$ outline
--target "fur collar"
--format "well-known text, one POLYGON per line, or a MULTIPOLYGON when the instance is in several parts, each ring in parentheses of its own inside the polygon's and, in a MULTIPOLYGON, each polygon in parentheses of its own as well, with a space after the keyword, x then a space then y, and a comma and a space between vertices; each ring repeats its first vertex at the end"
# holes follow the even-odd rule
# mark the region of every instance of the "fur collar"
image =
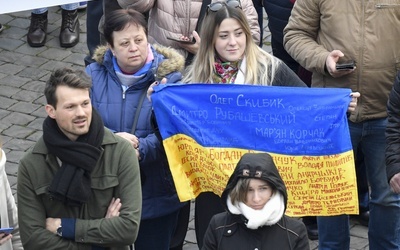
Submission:
MULTIPOLYGON (((178 72, 182 72, 184 68, 185 62, 185 58, 181 55, 174 49, 156 44, 150 46, 155 52, 164 56, 165 60, 161 62, 158 66, 157 73, 158 78, 162 78, 170 73, 178 71, 178 72)), ((106 53, 109 49, 108 46, 102 45, 97 47, 94 53, 93 58, 99 65, 103 64, 106 53)), ((155 59, 158 55, 154 55, 155 59)))

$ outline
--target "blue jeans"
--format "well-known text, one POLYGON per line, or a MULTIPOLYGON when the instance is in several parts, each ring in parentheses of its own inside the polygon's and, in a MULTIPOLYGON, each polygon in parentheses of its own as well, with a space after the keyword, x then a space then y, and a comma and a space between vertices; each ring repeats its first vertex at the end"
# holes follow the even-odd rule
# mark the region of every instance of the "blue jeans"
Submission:
POLYGON ((359 208, 359 212, 361 213, 369 211, 369 199, 370 201, 369 187, 367 179, 367 174, 364 159, 364 157, 361 151, 361 147, 359 147, 357 152, 353 153, 356 154, 355 163, 356 172, 357 184, 358 196, 359 208))
MULTIPOLYGON (((370 211, 369 230, 368 234, 370 250, 379 250, 383 249, 387 250, 396 249, 400 249, 400 196, 391 192, 388 182, 386 173, 385 156, 385 150, 386 144, 385 139, 386 119, 376 119, 357 123, 349 122, 349 127, 354 154, 360 148, 363 154, 367 175, 371 190, 370 203, 370 211)), ((324 250, 344 250, 349 249, 350 241, 349 218, 346 214, 338 216, 322 216, 318 217, 319 244, 319 249, 324 250)))
MULTIPOLYGON (((74 3, 70 4, 61 5, 61 8, 65 10, 73 10, 78 9, 79 5, 79 1, 78 3, 74 3)), ((49 8, 38 8, 40 9, 36 9, 32 10, 32 13, 35 14, 41 14, 45 13, 48 9, 49 8)))
POLYGON ((134 250, 148 250, 152 249, 163 250, 169 250, 171 240, 177 224, 178 216, 180 209, 170 214, 160 217, 152 219, 141 220, 139 229, 138 236, 134 244, 134 250))

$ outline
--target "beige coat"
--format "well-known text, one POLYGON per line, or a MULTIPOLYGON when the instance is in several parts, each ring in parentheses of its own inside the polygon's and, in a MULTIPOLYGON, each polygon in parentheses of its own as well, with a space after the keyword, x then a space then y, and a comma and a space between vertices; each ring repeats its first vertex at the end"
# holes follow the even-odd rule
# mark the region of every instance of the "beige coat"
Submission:
POLYGON ((19 231, 17 212, 17 207, 13 196, 11 190, 5 170, 6 156, 3 150, 2 151, 0 147, 0 204, 0 220, 2 228, 9 227, 14 227, 14 231, 12 232, 13 238, 0 246, 0 250, 12 250, 23 249, 19 231))
MULTIPOLYGON (((195 30, 200 13, 202 2, 202 0, 182 0, 178 1, 174 0, 118 0, 118 4, 123 8, 132 7, 136 10, 143 13, 150 10, 148 32, 149 30, 149 43, 153 44, 158 43, 164 46, 168 46, 177 49, 182 55, 186 57, 187 53, 185 50, 181 49, 178 43, 167 39, 168 36, 177 38, 182 35, 191 36, 192 31, 195 30)), ((260 38, 260 31, 258 23, 258 16, 251 0, 241 0, 241 5, 249 22, 253 38, 258 45, 260 38)), ((215 2, 216 0, 211 1, 215 2)))
POLYGON ((356 111, 352 113, 350 119, 354 122, 387 117, 386 104, 397 72, 400 68, 400 0, 381 1, 375 0, 361 0, 357 1, 341 0, 297 0, 291 14, 289 22, 285 29, 284 45, 289 54, 304 67, 313 72, 312 81, 312 87, 336 87, 347 88, 361 93, 356 111), (326 59, 331 50, 341 50, 345 55, 344 59, 356 61, 356 70, 352 73, 342 77, 334 78, 324 69, 326 59))

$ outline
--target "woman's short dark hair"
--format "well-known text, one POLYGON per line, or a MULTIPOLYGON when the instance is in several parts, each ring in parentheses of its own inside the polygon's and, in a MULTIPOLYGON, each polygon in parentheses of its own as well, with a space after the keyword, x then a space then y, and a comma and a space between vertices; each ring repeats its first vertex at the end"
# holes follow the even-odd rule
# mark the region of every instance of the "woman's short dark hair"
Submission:
POLYGON ((135 25, 138 27, 142 27, 147 37, 148 33, 147 22, 143 14, 131 8, 126 9, 121 9, 115 10, 111 12, 105 16, 104 31, 104 35, 105 39, 110 46, 114 48, 113 39, 113 31, 119 31, 123 30, 126 26, 131 25, 135 25))

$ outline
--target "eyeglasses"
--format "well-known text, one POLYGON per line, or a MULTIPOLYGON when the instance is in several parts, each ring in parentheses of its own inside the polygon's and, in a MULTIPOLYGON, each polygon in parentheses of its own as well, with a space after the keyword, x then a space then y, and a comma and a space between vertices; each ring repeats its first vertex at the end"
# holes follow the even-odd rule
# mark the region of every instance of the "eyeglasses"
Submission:
POLYGON ((224 1, 219 1, 212 3, 207 6, 207 13, 210 11, 216 12, 220 10, 224 5, 228 7, 235 8, 240 8, 241 10, 241 5, 239 0, 227 0, 226 2, 224 1))

